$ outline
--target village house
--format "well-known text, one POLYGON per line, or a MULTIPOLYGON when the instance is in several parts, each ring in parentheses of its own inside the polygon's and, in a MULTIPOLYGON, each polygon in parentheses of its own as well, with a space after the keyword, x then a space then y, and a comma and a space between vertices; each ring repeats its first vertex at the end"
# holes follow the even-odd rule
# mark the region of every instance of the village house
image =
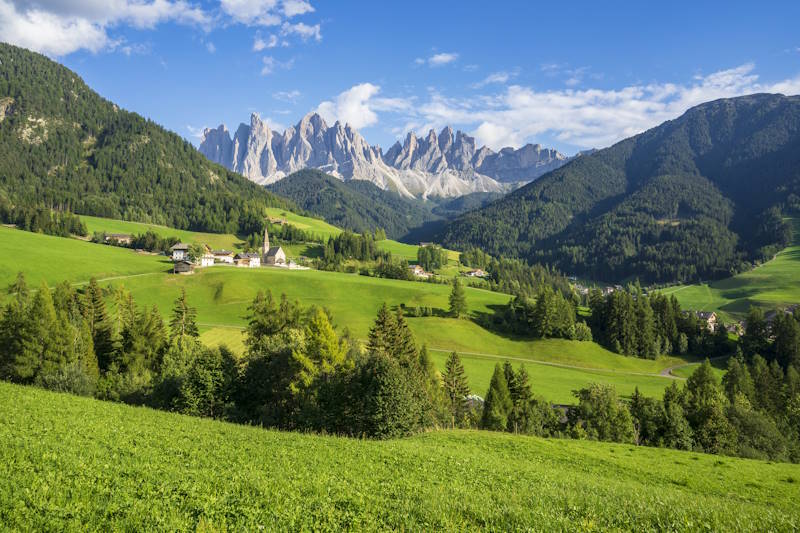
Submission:
POLYGON ((408 267, 412 274, 416 277, 424 279, 428 279, 432 275, 425 271, 423 267, 419 265, 412 265, 408 267))
POLYGON ((178 260, 173 265, 173 274, 192 274, 194 269, 194 264, 187 260, 178 260))
POLYGON ((263 263, 267 265, 280 266, 285 266, 287 261, 286 255, 282 248, 279 246, 270 247, 268 231, 265 227, 263 247, 262 248, 263 263))
POLYGON ((200 259, 200 266, 202 267, 206 267, 213 266, 215 263, 215 259, 214 255, 209 252, 207 252, 203 254, 203 255, 200 259))
POLYGON ((171 257, 173 261, 182 261, 188 258, 189 245, 184 243, 177 243, 170 248, 171 253, 171 257))
POLYGON ((469 271, 465 273, 466 276, 473 277, 483 278, 487 276, 487 273, 481 269, 475 269, 469 271))
POLYGON ((133 236, 129 234, 111 233, 113 234, 106 234, 104 240, 106 244, 112 243, 116 243, 126 245, 132 244, 133 236))
POLYGON ((434 246, 435 243, 431 242, 421 242, 420 241, 419 246, 422 247, 434 246))
POLYGON ((210 253, 213 257, 215 262, 229 264, 234 264, 234 259, 235 253, 231 251, 225 250, 214 250, 210 253))
POLYGON ((698 321, 704 325, 709 332, 715 332, 717 325, 717 320, 718 318, 715 312, 695 311, 694 314, 698 321))
POLYGON ((259 268, 261 265, 261 258, 259 254, 255 253, 238 253, 234 258, 234 263, 237 267, 244 268, 259 268))

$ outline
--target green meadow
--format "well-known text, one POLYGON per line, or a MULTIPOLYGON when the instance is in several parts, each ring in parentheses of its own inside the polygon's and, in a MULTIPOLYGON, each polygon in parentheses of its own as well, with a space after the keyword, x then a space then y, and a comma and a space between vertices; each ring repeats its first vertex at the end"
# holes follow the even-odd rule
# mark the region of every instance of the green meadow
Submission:
POLYGON ((759 306, 767 310, 800 302, 800 219, 793 219, 794 239, 793 245, 778 253, 775 258, 750 271, 726 279, 705 284, 676 286, 660 291, 665 294, 672 294, 678 299, 682 307, 688 309, 720 312, 726 321, 743 319, 751 306, 759 306))
POLYGON ((485 530, 772 531, 794 531, 800 524, 800 466, 618 444, 538 438, 480 431, 435 431, 404 439, 375 441, 264 430, 0 383, 0 464, 5 465, 0 480, 0 523, 9 530, 64 531, 387 530, 485 530))
POLYGON ((0 226, 0 241, 3 251, 0 257, 0 287, 6 287, 16 276, 18 271, 23 271, 28 277, 29 284, 37 285, 43 280, 52 285, 65 280, 75 283, 87 281, 93 276, 99 279, 161 273, 171 269, 171 263, 166 257, 147 254, 141 254, 125 249, 91 243, 75 239, 69 239, 22 231, 0 226))
POLYGON ((269 268, 245 269, 223 266, 198 269, 191 277, 170 274, 171 264, 166 257, 139 253, 126 249, 4 228, 0 228, 0 237, 10 252, 0 259, 0 286, 7 286, 21 269, 35 287, 43 280, 52 286, 62 280, 83 284, 95 275, 106 286, 123 286, 131 292, 139 305, 156 305, 167 317, 182 288, 186 290, 191 305, 197 308, 202 340, 209 345, 225 344, 240 354, 243 350, 243 331, 250 302, 259 290, 271 290, 276 298, 283 293, 307 306, 314 304, 329 308, 341 333, 346 329, 357 339, 365 339, 379 307, 384 302, 391 306, 431 306, 437 316, 407 318, 419 344, 427 345, 436 364, 441 369, 450 351, 457 351, 462 355, 473 393, 485 395, 494 365, 507 359, 515 365, 526 364, 535 390, 552 401, 563 403, 572 401, 572 391, 595 381, 614 383, 622 395, 630 395, 637 386, 644 394, 657 395, 674 379, 658 375, 662 369, 683 363, 683 359, 667 357, 652 361, 613 354, 595 343, 555 339, 537 340, 507 336, 483 328, 476 321, 509 301, 508 295, 466 287, 470 319, 456 319, 445 316, 450 288, 446 285, 375 278, 343 273, 269 268))

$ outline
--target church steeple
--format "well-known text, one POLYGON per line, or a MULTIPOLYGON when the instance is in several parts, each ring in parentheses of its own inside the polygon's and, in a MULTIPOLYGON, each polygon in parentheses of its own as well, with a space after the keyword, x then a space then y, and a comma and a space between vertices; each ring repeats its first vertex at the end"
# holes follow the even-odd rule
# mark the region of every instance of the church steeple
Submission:
POLYGON ((267 256, 270 248, 269 242, 269 238, 267 226, 266 224, 265 226, 263 244, 262 256, 262 260, 266 261, 267 256))

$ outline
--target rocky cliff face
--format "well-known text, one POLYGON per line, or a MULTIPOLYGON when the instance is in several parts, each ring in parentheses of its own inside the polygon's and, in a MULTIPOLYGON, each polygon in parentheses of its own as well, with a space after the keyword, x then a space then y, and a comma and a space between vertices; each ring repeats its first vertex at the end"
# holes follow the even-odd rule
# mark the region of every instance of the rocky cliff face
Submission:
POLYGON ((517 150, 506 148, 497 153, 485 147, 476 150, 474 138, 446 127, 437 135, 432 129, 425 138, 419 138, 413 133, 408 134, 403 144, 396 143, 384 155, 379 147, 372 146, 355 130, 338 122, 329 127, 317 113, 307 115, 295 126, 281 133, 273 131, 255 114, 251 115, 250 125, 241 124, 232 138, 223 124, 215 129, 206 129, 199 149, 207 158, 262 184, 272 183, 302 168, 316 168, 345 180, 354 179, 368 180, 385 189, 394 190, 405 196, 427 197, 432 196, 451 197, 476 192, 500 192, 508 190, 521 183, 526 183, 565 163, 568 159, 556 151, 529 144, 517 150))

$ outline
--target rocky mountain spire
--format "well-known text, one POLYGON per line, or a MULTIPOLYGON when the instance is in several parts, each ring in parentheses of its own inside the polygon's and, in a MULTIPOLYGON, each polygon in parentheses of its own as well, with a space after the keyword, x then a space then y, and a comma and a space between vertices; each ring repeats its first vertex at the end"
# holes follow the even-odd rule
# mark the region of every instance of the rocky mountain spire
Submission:
POLYGON ((330 127, 319 114, 313 112, 306 115, 294 126, 281 133, 273 131, 255 112, 251 117, 249 125, 241 124, 232 139, 224 125, 205 130, 199 150, 210 159, 246 176, 257 183, 271 183, 304 168, 317 168, 342 179, 364 179, 407 196, 457 196, 474 192, 501 192, 530 181, 566 162, 567 158, 556 151, 530 144, 518 149, 506 148, 496 153, 486 147, 476 150, 475 138, 446 126, 438 134, 432 129, 422 138, 409 131, 403 143, 397 142, 383 154, 379 147, 369 145, 356 129, 337 121, 330 127))

